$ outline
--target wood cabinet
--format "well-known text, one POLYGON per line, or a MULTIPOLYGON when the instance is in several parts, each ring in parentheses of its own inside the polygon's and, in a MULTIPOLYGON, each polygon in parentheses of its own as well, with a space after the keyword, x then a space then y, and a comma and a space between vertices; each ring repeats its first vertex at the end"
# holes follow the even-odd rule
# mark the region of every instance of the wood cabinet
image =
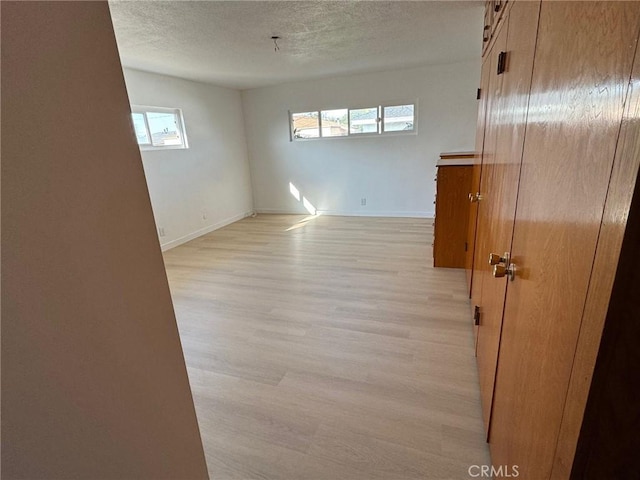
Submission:
POLYGON ((508 0, 490 0, 485 2, 484 24, 483 31, 483 53, 487 51, 492 45, 492 40, 494 39, 503 19, 506 17, 506 12, 513 2, 508 0))
POLYGON ((465 266, 467 282, 470 294, 472 290, 474 271, 473 266, 476 248, 476 234, 478 211, 478 201, 480 193, 480 184, 482 168, 482 155, 485 137, 485 125, 488 102, 489 86, 490 61, 485 59, 483 63, 480 87, 478 90, 478 114, 476 132, 475 154, 473 159, 468 226, 467 233, 467 250, 465 253, 465 266))
POLYGON ((471 191, 473 170, 471 163, 474 157, 474 153, 442 154, 438 167, 436 190, 436 212, 434 224, 434 242, 433 247, 434 267, 464 268, 465 264, 470 204, 469 195, 471 191))
POLYGON ((488 263, 489 254, 494 253, 501 257, 506 257, 505 252, 510 252, 516 206, 526 118, 527 97, 531 83, 539 3, 525 2, 516 5, 512 8, 504 27, 500 31, 490 54, 490 72, 483 169, 480 190, 482 197, 478 218, 483 234, 479 239, 478 247, 480 253, 476 259, 476 277, 482 298, 479 302, 481 306, 482 334, 477 336, 476 348, 483 402, 483 417, 488 431, 491 409, 507 282, 493 279, 492 272, 493 266, 488 263), (498 73, 499 56, 508 51, 509 68, 502 73, 498 73))
MULTIPOLYGON (((639 63, 636 54, 640 24, 640 4, 635 2, 511 2, 492 32, 483 60, 482 89, 477 145, 482 147, 478 168, 480 201, 477 207, 473 253, 467 254, 472 301, 481 311, 476 331, 478 364, 485 425, 494 465, 518 465, 521 479, 548 479, 590 478, 586 472, 597 473, 597 478, 640 478, 640 466, 631 460, 629 442, 640 425, 639 404, 633 404, 632 383, 620 379, 640 377, 640 356, 630 353, 623 359, 613 346, 621 343, 614 334, 603 338, 602 330, 630 332, 625 344, 639 341, 639 329, 618 319, 638 317, 639 302, 622 282, 617 290, 627 295, 624 308, 610 302, 616 272, 627 266, 620 254, 624 238, 636 238, 640 216, 630 208, 638 177, 640 125, 639 63), (614 436, 628 440, 609 455, 590 456, 588 451, 600 448, 589 436, 597 434, 615 444, 614 436), (604 427, 595 410, 605 404, 617 431, 604 427), (608 393, 607 386, 613 384, 622 392, 617 404, 608 393), (612 373, 610 363, 617 362, 619 369, 612 373), (592 382, 594 369, 603 373, 592 382), (619 375, 617 383, 604 375, 619 375), (585 415, 587 397, 591 406, 585 415), (617 420, 626 414, 627 422, 617 420)), ((639 258, 631 246, 626 258, 639 258)), ((634 281, 631 269, 627 268, 627 282, 634 281)))

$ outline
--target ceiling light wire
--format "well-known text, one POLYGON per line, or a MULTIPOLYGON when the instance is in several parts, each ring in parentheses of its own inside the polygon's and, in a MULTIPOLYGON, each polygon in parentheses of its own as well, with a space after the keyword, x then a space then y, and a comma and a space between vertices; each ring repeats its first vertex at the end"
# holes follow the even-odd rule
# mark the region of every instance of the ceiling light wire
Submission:
POLYGON ((277 42, 279 41, 281 37, 277 36, 272 36, 271 39, 273 40, 274 46, 274 52, 278 52, 280 49, 280 48, 277 42))

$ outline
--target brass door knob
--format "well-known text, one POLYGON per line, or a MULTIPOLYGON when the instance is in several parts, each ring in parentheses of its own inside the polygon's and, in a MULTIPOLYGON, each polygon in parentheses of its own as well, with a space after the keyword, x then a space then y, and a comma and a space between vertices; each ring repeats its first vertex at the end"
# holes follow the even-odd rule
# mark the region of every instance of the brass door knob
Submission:
POLYGON ((503 256, 494 253, 490 253, 489 258, 488 260, 490 265, 497 265, 501 263, 508 264, 509 262, 510 256, 509 252, 505 252, 503 256))
POLYGON ((496 278, 501 278, 506 276, 507 272, 507 268, 504 264, 498 263, 500 264, 494 264, 493 269, 493 276, 496 278))
POLYGON ((482 200, 482 195, 478 192, 476 193, 469 193, 468 197, 470 201, 471 202, 473 203, 478 202, 482 200))
POLYGON ((507 266, 501 263, 493 266, 493 276, 496 278, 502 278, 508 276, 509 280, 511 281, 515 280, 516 266, 512 263, 507 266))

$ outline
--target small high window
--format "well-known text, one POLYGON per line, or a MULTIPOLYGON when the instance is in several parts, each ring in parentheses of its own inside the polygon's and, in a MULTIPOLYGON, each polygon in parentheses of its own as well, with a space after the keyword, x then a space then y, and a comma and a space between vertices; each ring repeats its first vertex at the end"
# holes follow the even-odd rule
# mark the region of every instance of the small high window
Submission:
POLYGON ((379 107, 371 107, 369 108, 353 109, 349 110, 350 126, 350 134, 379 133, 379 107))
POLYGON ((133 124, 137 141, 142 150, 179 149, 188 147, 181 109, 154 107, 132 106, 132 116, 133 124))
POLYGON ((398 131, 412 131, 414 128, 414 104, 409 104, 407 105, 385 106, 383 109, 383 129, 385 132, 398 131))
POLYGON ((316 110, 315 112, 307 112, 295 113, 291 115, 291 125, 293 134, 293 138, 299 139, 312 138, 318 138, 320 134, 319 114, 316 110))
POLYGON ((311 110, 290 112, 290 124, 291 140, 326 138, 333 137, 364 136, 374 136, 383 134, 404 133, 416 132, 416 103, 395 104, 388 103, 380 105, 358 108, 345 108, 326 110, 311 110))
POLYGON ((337 109, 335 110, 326 110, 321 112, 322 133, 322 137, 333 137, 348 136, 348 109, 337 109))

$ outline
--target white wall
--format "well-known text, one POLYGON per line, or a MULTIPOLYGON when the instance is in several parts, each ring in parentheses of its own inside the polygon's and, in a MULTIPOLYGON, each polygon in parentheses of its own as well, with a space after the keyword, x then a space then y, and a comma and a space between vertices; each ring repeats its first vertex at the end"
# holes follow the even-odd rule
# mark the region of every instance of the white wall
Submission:
POLYGON ((157 227, 164 229, 165 235, 159 239, 165 250, 244 217, 253 212, 253 205, 240 93, 239 91, 196 82, 129 69, 125 69, 125 79, 131 104, 139 105, 182 108, 189 146, 186 150, 142 151, 142 158, 157 227))
POLYGON ((328 214, 394 216, 434 216, 435 165, 440 152, 474 150, 477 107, 476 93, 480 69, 480 60, 468 62, 293 83, 244 91, 242 95, 248 144, 255 210, 261 212, 306 213, 305 207, 289 193, 289 181, 320 211, 328 214), (418 99, 418 134, 361 138, 338 138, 289 142, 288 110, 311 108, 334 108, 378 105, 379 102, 418 99), (367 206, 361 206, 361 197, 367 197, 367 206))
POLYGON ((157 238, 139 152, 131 130, 128 100, 107 2, 1 2, 2 77, 1 88, 2 118, 2 355, 2 416, 1 459, 2 479, 208 479, 207 469, 167 280, 157 238))

